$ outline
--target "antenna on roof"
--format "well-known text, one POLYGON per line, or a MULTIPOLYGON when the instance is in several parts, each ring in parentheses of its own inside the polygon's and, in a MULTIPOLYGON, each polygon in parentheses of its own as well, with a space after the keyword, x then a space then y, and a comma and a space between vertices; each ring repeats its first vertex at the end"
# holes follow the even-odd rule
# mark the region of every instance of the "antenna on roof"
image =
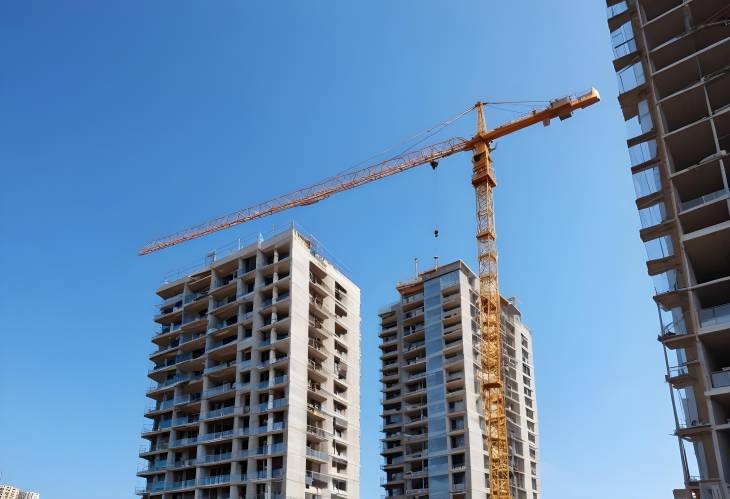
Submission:
POLYGON ((418 257, 415 257, 414 260, 415 274, 416 278, 418 277, 419 273, 419 261, 418 257))

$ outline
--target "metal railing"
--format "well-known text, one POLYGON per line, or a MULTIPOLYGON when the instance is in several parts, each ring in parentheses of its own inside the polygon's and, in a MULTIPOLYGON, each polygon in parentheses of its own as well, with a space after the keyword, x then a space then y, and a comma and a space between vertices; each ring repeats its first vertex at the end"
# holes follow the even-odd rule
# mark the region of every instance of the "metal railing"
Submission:
POLYGON ((699 312, 699 316, 700 326, 703 327, 730 323, 730 303, 702 309, 699 312))
POLYGON ((718 388, 730 386, 730 369, 724 370, 714 372, 711 374, 712 384, 713 388, 718 388))
POLYGON ((706 203, 723 197, 729 193, 724 188, 719 190, 687 201, 681 202, 680 203, 681 212, 706 203))

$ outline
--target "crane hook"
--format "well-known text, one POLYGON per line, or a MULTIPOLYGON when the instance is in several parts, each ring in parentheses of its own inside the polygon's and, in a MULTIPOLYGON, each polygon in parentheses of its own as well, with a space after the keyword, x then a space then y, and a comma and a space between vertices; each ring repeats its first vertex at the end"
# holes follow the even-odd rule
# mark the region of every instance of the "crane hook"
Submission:
POLYGON ((438 166, 439 162, 435 160, 431 160, 433 161, 430 161, 430 165, 434 171, 438 166))

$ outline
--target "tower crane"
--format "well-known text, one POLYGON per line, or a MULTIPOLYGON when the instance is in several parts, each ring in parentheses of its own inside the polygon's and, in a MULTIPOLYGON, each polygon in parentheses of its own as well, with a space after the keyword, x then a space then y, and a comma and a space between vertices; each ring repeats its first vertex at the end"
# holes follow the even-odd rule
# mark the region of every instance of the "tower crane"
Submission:
POLYGON ((551 100, 548 106, 491 129, 487 129, 483 107, 491 103, 479 101, 467 111, 477 111, 477 127, 475 135, 468 139, 456 137, 415 150, 406 152, 381 162, 339 175, 309 186, 155 240, 143 246, 137 254, 144 255, 196 238, 291 208, 316 203, 335 193, 347 190, 426 164, 436 165, 439 160, 460 152, 472 151, 472 182, 476 195, 477 240, 480 289, 481 385, 488 444, 490 498, 495 499, 511 499, 509 459, 502 366, 502 345, 500 327, 500 302, 493 195, 496 182, 491 155, 491 145, 494 140, 539 123, 548 126, 553 118, 566 119, 572 116, 573 111, 593 105, 601 99, 596 89, 592 89, 584 94, 551 100))

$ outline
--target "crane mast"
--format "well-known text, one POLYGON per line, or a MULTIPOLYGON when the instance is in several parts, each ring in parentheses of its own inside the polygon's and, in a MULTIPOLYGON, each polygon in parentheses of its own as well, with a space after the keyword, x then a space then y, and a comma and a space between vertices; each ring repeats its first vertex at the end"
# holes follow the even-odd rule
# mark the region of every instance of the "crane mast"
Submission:
POLYGON ((472 182, 476 197, 476 231, 480 298, 479 317, 481 340, 481 385, 489 460, 489 486, 491 499, 511 499, 509 458, 502 363, 502 344, 496 237, 493 196, 496 180, 490 154, 492 141, 538 123, 548 125, 553 118, 567 119, 574 110, 587 107, 599 101, 601 97, 594 88, 585 94, 553 100, 549 106, 492 129, 487 129, 484 114, 484 105, 489 103, 478 102, 473 108, 477 110, 477 131, 471 139, 453 138, 416 150, 407 152, 379 163, 337 176, 315 184, 150 242, 138 251, 143 255, 252 220, 294 207, 313 204, 334 194, 462 152, 472 151, 472 182))
MULTIPOLYGON (((500 296, 498 282, 498 269, 493 196, 493 190, 496 184, 490 153, 489 142, 482 140, 474 144, 472 161, 473 167, 472 182, 476 196, 476 213, 477 225, 476 229, 479 287, 479 319, 481 339, 480 345, 481 361, 481 390, 488 445, 490 499, 510 499, 509 449, 507 435, 504 390, 502 378, 502 344, 500 322, 500 296)), ((482 103, 477 103, 477 136, 486 133, 486 128, 482 103)))

